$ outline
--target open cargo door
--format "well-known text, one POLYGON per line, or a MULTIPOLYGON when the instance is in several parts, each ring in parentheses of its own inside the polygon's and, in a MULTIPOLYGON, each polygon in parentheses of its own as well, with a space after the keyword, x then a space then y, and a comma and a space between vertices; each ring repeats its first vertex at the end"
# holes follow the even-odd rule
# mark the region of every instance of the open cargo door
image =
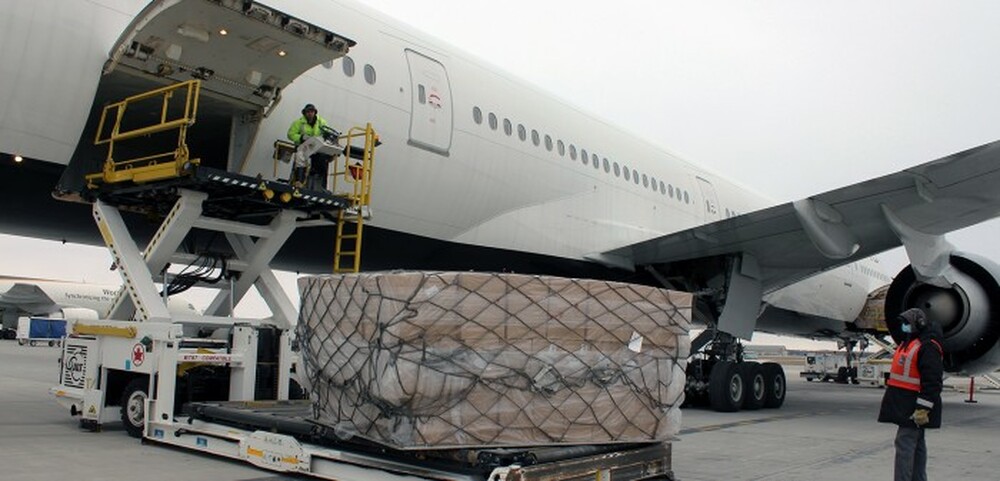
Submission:
POLYGON ((141 73, 178 82, 196 78, 203 79, 203 92, 266 109, 280 97, 281 90, 304 72, 319 64, 334 60, 346 54, 354 42, 336 34, 253 1, 235 0, 157 0, 148 5, 132 22, 117 43, 104 70, 107 75, 119 69, 129 68, 141 73))
MULTIPOLYGON (((145 7, 132 21, 115 44, 106 63, 87 127, 57 189, 57 195, 81 191, 83 175, 100 170, 106 152, 93 145, 102 107, 140 93, 194 78, 201 80, 201 97, 197 112, 198 127, 188 136, 192 151, 219 168, 237 172, 245 161, 262 120, 280 100, 282 90, 303 73, 317 65, 343 57, 356 42, 347 38, 254 1, 244 0, 155 0, 145 7)), ((153 102, 145 106, 129 106, 126 115, 136 119, 159 119, 165 106, 153 102)), ((146 145, 157 139, 145 139, 146 145)))

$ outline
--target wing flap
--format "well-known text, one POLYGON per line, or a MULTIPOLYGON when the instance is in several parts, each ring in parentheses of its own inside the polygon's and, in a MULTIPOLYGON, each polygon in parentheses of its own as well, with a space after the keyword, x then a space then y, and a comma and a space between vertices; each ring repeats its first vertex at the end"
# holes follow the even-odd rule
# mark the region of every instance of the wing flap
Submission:
POLYGON ((973 225, 1000 216, 1000 140, 891 174, 813 196, 803 201, 814 208, 815 212, 796 211, 795 203, 787 203, 638 243, 603 253, 609 256, 631 259, 635 265, 659 264, 713 256, 741 253, 753 254, 759 263, 765 292, 770 292, 817 273, 867 257, 901 245, 882 208, 888 209, 907 226, 926 234, 939 235, 973 225), (817 248, 822 229, 809 228, 810 221, 845 230, 856 243, 853 254, 842 256, 831 255, 830 248, 817 248))

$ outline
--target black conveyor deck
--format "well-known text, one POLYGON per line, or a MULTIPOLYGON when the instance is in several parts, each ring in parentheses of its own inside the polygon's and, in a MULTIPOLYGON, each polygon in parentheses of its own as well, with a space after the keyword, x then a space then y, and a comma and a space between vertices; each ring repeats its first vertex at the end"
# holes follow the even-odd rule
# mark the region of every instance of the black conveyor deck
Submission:
POLYGON ((99 184, 96 189, 85 189, 80 193, 84 200, 92 202, 97 199, 125 210, 160 216, 166 215, 176 202, 178 188, 208 193, 202 208, 205 215, 217 218, 245 222, 265 224, 270 221, 277 212, 283 209, 294 209, 310 214, 325 214, 347 208, 350 203, 346 197, 336 195, 324 190, 297 189, 286 182, 263 179, 209 167, 192 165, 188 173, 176 178, 141 184, 125 183, 99 184), (269 200, 263 194, 268 191, 274 194, 269 200))

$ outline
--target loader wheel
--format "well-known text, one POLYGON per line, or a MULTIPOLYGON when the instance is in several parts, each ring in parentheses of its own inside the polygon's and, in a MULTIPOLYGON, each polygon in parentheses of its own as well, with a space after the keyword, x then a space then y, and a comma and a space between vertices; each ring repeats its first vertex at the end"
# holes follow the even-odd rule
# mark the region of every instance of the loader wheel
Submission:
POLYGON ((143 434, 145 425, 145 420, 144 416, 146 399, 148 398, 147 392, 149 381, 144 378, 137 378, 130 381, 126 386, 122 394, 120 405, 121 407, 121 419, 126 431, 130 437, 141 438, 143 434))
POLYGON ((744 397, 743 409, 748 410, 757 410, 763 407, 766 400, 767 383, 761 365, 756 362, 746 362, 740 364, 741 372, 746 393, 744 397))
POLYGON ((722 360, 714 365, 710 374, 709 389, 709 399, 712 409, 718 412, 738 412, 743 403, 746 391, 741 372, 736 363, 722 360))
POLYGON ((764 408, 779 408, 783 403, 785 399, 787 385, 784 370, 780 364, 771 362, 762 364, 761 368, 763 372, 766 386, 764 408))

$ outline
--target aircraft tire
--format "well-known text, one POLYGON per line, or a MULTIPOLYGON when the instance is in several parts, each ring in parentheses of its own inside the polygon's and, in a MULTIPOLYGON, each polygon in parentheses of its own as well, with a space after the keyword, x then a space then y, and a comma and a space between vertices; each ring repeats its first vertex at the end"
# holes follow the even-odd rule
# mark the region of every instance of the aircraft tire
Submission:
POLYGON ((709 387, 709 400, 711 408, 718 412, 734 412, 739 411, 743 404, 746 390, 741 371, 737 363, 726 361, 720 361, 713 366, 710 376, 709 387))
POLYGON ((766 378, 760 363, 754 362, 745 362, 739 364, 745 390, 744 401, 742 407, 745 410, 757 410, 762 408, 765 404, 767 387, 766 378))
POLYGON ((774 409, 781 407, 785 399, 787 390, 787 384, 784 370, 780 364, 774 363, 764 363, 760 366, 763 372, 766 385, 764 407, 774 409))

